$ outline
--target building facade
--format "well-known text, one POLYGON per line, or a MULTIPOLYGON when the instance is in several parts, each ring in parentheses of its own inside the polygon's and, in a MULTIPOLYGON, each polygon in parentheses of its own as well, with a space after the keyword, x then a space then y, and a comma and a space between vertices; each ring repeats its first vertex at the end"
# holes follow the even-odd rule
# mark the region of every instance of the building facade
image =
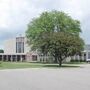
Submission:
POLYGON ((90 45, 85 45, 84 50, 85 51, 82 51, 81 55, 75 55, 71 57, 71 60, 83 61, 90 62, 90 45))
POLYGON ((30 47, 28 46, 27 41, 25 37, 19 36, 21 37, 17 37, 13 39, 6 40, 4 44, 4 53, 0 53, 0 60, 3 61, 8 61, 15 62, 13 61, 17 62, 15 61, 22 61, 20 62, 27 61, 31 61, 29 60, 33 61, 31 60, 36 60, 37 58, 36 52, 32 52, 30 47))
POLYGON ((84 52, 86 55, 86 61, 90 61, 90 45, 86 45, 85 48, 84 52))
MULTIPOLYGON (((25 61, 29 62, 34 61, 44 61, 44 62, 48 60, 50 61, 51 59, 51 61, 55 59, 51 56, 46 56, 40 55, 36 52, 38 51, 32 51, 30 46, 28 46, 27 41, 25 37, 20 36, 18 37, 17 37, 13 39, 6 40, 4 44, 4 53, 0 53, 0 61, 9 61, 14 62, 15 60, 15 62, 19 61, 24 62, 25 61)), ((90 61, 90 45, 85 45, 85 48, 81 55, 78 55, 72 56, 66 59, 67 61, 74 60, 89 61, 90 61)))

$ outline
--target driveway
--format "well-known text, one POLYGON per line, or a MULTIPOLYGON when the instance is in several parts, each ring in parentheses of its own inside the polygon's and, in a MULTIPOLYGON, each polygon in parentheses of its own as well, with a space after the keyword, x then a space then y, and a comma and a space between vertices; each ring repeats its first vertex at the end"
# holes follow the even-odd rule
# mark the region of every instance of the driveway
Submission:
POLYGON ((69 68, 53 69, 40 68, 24 69, 19 69, 5 70, 1 70, 0 73, 0 90, 90 90, 90 64, 86 64, 88 65, 83 65, 83 67, 81 68, 69 68))

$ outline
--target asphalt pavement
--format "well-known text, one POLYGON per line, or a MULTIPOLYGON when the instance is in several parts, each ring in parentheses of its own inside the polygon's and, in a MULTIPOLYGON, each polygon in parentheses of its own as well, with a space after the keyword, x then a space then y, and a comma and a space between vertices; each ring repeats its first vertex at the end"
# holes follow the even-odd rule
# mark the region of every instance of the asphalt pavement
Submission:
POLYGON ((0 70, 0 90, 90 90, 90 64, 86 64, 84 65, 80 68, 64 68, 56 69, 38 68, 22 69, 14 69, 0 70))

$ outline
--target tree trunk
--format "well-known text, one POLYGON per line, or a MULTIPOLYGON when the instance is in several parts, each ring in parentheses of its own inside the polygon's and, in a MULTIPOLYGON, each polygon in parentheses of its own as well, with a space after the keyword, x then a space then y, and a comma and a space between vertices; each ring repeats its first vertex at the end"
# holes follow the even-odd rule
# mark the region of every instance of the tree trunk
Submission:
POLYGON ((59 67, 63 66, 62 65, 62 60, 59 59, 58 62, 59 60, 59 67))
POLYGON ((60 59, 59 66, 60 68, 62 65, 62 63, 60 59))

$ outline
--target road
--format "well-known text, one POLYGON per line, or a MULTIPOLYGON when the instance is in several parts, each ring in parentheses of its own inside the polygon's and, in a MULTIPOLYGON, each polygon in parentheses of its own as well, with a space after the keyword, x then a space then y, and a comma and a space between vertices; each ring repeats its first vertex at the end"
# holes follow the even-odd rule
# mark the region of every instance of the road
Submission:
POLYGON ((81 68, 67 68, 55 69, 39 68, 23 69, 16 69, 4 70, 0 70, 0 90, 90 90, 90 66, 88 63, 87 65, 83 65, 83 67, 81 68))

